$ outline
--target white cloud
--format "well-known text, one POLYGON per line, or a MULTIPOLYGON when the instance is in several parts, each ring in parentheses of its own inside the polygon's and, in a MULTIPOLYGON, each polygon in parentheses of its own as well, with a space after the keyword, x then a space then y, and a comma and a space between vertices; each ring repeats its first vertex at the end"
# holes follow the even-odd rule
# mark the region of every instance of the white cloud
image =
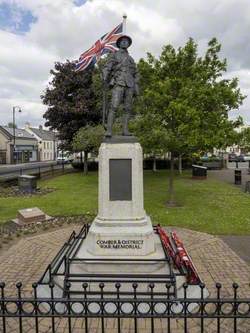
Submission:
MULTIPOLYGON (((135 58, 144 57, 147 50, 158 56, 164 44, 171 43, 176 47, 184 44, 189 36, 193 37, 199 45, 201 52, 205 50, 209 39, 216 36, 222 44, 222 56, 227 58, 230 71, 227 76, 238 76, 240 80, 240 85, 244 94, 250 94, 250 62, 249 58, 250 46, 248 34, 250 29, 250 0, 212 0, 208 1, 200 0, 191 0, 187 1, 179 0, 142 0, 99 0, 87 1, 84 5, 76 7, 73 0, 8 0, 9 3, 14 3, 26 10, 30 10, 38 20, 30 25, 31 29, 24 35, 18 35, 5 31, 0 31, 0 123, 8 123, 12 106, 18 104, 25 110, 20 117, 20 124, 27 120, 36 124, 43 122, 42 115, 45 109, 40 100, 40 96, 49 78, 49 71, 53 66, 53 62, 77 58, 81 52, 87 49, 103 34, 107 32, 121 21, 123 12, 128 14, 127 32, 134 39, 130 51, 135 58)), ((240 111, 246 120, 250 121, 250 102, 248 97, 240 111)))

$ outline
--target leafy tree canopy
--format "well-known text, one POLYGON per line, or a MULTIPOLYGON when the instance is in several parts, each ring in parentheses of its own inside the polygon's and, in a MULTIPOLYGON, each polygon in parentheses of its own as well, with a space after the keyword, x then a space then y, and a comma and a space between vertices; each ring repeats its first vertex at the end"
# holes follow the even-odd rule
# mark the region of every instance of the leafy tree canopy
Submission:
POLYGON ((221 47, 215 38, 208 43, 208 48, 204 57, 199 57, 197 51, 197 44, 190 38, 185 46, 177 49, 170 45, 163 47, 163 51, 158 59, 149 53, 146 60, 141 58, 138 65, 141 77, 141 85, 142 95, 137 104, 137 117, 135 129, 143 144, 155 137, 160 137, 160 140, 155 140, 157 148, 160 144, 163 150, 182 154, 188 152, 222 147, 230 137, 232 130, 243 123, 240 118, 235 121, 229 120, 228 112, 239 107, 244 98, 240 91, 237 78, 225 79, 221 76, 226 70, 226 60, 220 60, 218 54, 221 47))
POLYGON ((6 125, 10 128, 17 128, 17 125, 15 124, 12 123, 14 122, 10 122, 6 125))
POLYGON ((191 37, 184 46, 177 49, 170 45, 164 46, 159 59, 149 53, 146 59, 140 59, 138 66, 141 78, 141 87, 142 93, 136 107, 137 116, 134 125, 135 131, 144 146, 148 148, 171 152, 171 174, 169 186, 170 198, 170 203, 173 203, 173 156, 190 153, 209 150, 227 145, 231 139, 233 129, 242 124, 241 117, 235 121, 230 120, 228 116, 229 111, 237 108, 241 105, 244 98, 240 91, 237 78, 228 79, 222 78, 227 68, 226 60, 221 60, 218 55, 221 47, 215 38, 210 41, 206 52, 203 57, 198 56, 198 46, 191 37))
POLYGON ((104 135, 104 129, 102 125, 92 126, 87 125, 87 126, 80 128, 73 138, 72 147, 74 151, 79 152, 84 152, 84 173, 87 174, 88 170, 88 153, 97 153, 102 140, 104 135))
POLYGON ((65 148, 69 149, 74 135, 82 127, 89 125, 94 125, 100 123, 101 119, 101 114, 98 102, 98 91, 94 89, 93 76, 95 69, 91 68, 87 70, 79 72, 75 72, 74 68, 75 68, 74 62, 66 61, 65 63, 55 62, 55 68, 51 70, 52 80, 45 92, 41 97, 44 104, 48 106, 48 108, 44 115, 46 121, 45 125, 57 130, 59 133, 59 139, 63 140, 65 148))
POLYGON ((238 134, 239 140, 239 142, 238 142, 241 148, 242 148, 247 152, 249 152, 250 150, 250 127, 249 127, 242 129, 242 131, 238 134))
POLYGON ((73 139, 72 146, 74 151, 78 151, 79 152, 83 151, 88 152, 92 152, 97 153, 102 140, 104 135, 104 130, 103 126, 99 125, 95 126, 87 126, 80 128, 76 134, 73 139))

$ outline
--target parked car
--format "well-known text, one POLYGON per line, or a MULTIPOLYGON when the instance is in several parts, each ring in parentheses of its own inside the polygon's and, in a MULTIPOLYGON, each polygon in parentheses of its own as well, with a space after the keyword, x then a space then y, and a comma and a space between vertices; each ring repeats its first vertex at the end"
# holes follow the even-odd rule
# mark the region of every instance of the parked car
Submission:
POLYGON ((200 160, 203 161, 208 161, 209 160, 209 156, 205 155, 201 157, 200 160))
POLYGON ((250 155, 244 155, 244 161, 250 161, 250 155))
POLYGON ((237 161, 237 155, 234 153, 230 153, 228 156, 228 160, 229 162, 233 162, 237 161))
POLYGON ((204 162, 211 161, 220 161, 221 159, 221 157, 219 156, 214 155, 208 156, 209 155, 205 155, 201 157, 200 160, 204 162))
POLYGON ((245 159, 245 155, 241 154, 242 155, 237 156, 237 161, 240 162, 244 162, 245 161, 244 157, 245 159))
POLYGON ((67 164, 72 162, 73 160, 67 157, 57 157, 57 164, 67 164))

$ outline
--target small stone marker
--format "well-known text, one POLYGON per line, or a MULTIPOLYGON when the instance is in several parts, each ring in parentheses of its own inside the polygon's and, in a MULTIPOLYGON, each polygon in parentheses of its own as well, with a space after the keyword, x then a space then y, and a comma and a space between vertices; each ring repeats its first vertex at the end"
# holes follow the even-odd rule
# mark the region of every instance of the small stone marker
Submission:
POLYGON ((22 209, 18 211, 17 216, 18 217, 14 220, 13 221, 17 224, 21 226, 25 225, 26 224, 41 222, 47 221, 51 219, 51 217, 47 215, 37 207, 33 207, 33 208, 22 209))

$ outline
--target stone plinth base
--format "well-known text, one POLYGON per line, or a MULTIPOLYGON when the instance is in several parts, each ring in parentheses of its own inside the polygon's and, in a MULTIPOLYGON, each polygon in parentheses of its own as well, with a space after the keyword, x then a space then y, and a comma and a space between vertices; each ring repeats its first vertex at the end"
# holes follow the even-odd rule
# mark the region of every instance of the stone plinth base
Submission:
POLYGON ((92 224, 87 237, 84 248, 81 248, 77 256, 79 258, 85 258, 91 256, 103 256, 122 257, 126 256, 135 257, 141 256, 144 257, 148 255, 154 255, 156 250, 155 239, 153 230, 150 218, 147 215, 146 218, 136 221, 102 221, 97 217, 92 224))
MULTIPOLYGON (((134 298, 134 283, 137 283, 136 291, 138 299, 144 300, 151 297, 150 290, 150 284, 154 284, 154 295, 162 299, 176 298, 176 312, 177 314, 182 303, 177 300, 184 297, 184 292, 183 285, 186 281, 186 276, 174 267, 172 261, 169 261, 164 251, 158 234, 154 233, 154 242, 156 246, 156 251, 152 254, 148 255, 144 257, 140 256, 131 258, 131 256, 114 258, 105 256, 93 256, 88 252, 86 238, 86 228, 81 230, 80 234, 64 244, 64 246, 54 260, 52 268, 49 266, 38 285, 37 292, 38 297, 42 297, 51 298, 51 293, 50 282, 55 283, 54 293, 54 297, 70 297, 82 299, 84 292, 89 300, 100 296, 100 283, 104 283, 105 299, 117 297, 117 283, 120 283, 119 294, 120 299, 125 298, 132 301, 134 298), (70 281, 70 289, 65 289, 65 285, 66 281, 70 281), (66 266, 65 255, 69 259, 67 267, 66 266), (80 251, 85 258, 78 258, 80 251), (85 292, 83 288, 83 284, 87 285, 85 292)), ((200 285, 188 285, 187 298, 199 299, 201 296, 200 285)), ((189 308, 189 312, 198 305, 195 301, 189 308)), ((208 293, 205 288, 203 291, 203 297, 207 297, 208 293)))

